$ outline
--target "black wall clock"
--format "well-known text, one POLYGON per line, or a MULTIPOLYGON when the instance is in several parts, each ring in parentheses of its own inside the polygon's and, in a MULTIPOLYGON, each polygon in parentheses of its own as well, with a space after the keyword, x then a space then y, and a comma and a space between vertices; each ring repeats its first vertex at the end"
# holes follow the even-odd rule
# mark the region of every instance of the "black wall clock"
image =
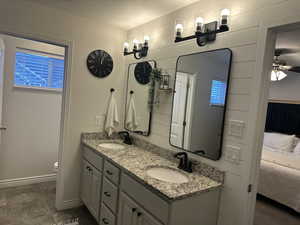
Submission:
POLYGON ((150 81, 150 75, 152 71, 152 67, 149 62, 141 62, 136 64, 134 72, 135 78, 137 81, 139 83, 143 85, 148 84, 150 81))
POLYGON ((88 55, 87 62, 87 67, 91 74, 99 78, 102 78, 107 76, 112 72, 113 68, 113 60, 111 56, 106 52, 102 50, 95 50, 88 55))

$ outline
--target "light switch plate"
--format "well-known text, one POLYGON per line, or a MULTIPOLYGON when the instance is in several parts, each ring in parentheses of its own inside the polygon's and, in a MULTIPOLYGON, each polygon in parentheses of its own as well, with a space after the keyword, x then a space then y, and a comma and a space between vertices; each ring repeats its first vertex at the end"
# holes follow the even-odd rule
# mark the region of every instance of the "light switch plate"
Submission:
POLYGON ((245 122, 236 120, 230 120, 229 125, 229 135, 237 137, 243 137, 244 134, 245 122))
POLYGON ((224 156, 225 156, 225 160, 231 163, 235 164, 239 164, 241 159, 241 151, 240 147, 232 146, 228 145, 227 147, 226 145, 226 148, 224 156))

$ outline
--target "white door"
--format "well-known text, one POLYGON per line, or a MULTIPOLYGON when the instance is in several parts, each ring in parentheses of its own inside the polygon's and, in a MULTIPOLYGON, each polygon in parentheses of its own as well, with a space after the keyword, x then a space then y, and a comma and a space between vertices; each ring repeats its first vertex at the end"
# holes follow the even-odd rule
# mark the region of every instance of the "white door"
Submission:
POLYGON ((4 124, 2 122, 2 116, 3 98, 3 89, 4 73, 3 75, 4 69, 4 51, 5 49, 4 42, 0 37, 0 150, 1 148, 2 132, 4 132, 6 128, 4 124))
POLYGON ((178 72, 177 71, 176 78, 175 91, 176 91, 174 95, 173 110, 172 115, 171 132, 171 136, 170 140, 172 145, 179 146, 183 147, 183 142, 185 115, 185 109, 187 93, 188 85, 188 75, 184 73, 178 72))
POLYGON ((5 52, 3 97, 2 123, 7 129, 1 131, 2 138, 1 142, 0 161, 0 180, 8 180, 32 178, 33 177, 37 179, 44 177, 55 179, 54 167, 54 163, 58 161, 58 156, 60 129, 60 124, 62 101, 62 88, 53 88, 55 84, 51 77, 51 87, 48 78, 52 75, 64 77, 64 48, 43 43, 2 35, 5 45, 5 52), (41 82, 45 82, 44 86, 35 86, 41 82), (53 54, 57 51, 61 58, 53 54), (59 53, 57 49, 63 49, 59 53))

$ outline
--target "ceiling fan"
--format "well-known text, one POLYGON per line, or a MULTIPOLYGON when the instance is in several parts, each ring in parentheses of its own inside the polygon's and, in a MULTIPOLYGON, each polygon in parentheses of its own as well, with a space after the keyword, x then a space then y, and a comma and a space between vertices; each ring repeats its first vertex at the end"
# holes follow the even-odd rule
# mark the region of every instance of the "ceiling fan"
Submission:
POLYGON ((280 49, 276 49, 275 52, 273 63, 273 69, 271 75, 271 80, 274 81, 279 81, 287 77, 287 74, 284 72, 287 71, 299 73, 300 73, 300 66, 294 66, 288 65, 286 61, 282 60, 279 59, 280 56, 284 54, 298 53, 299 51, 300 50, 292 49, 286 49, 282 48, 280 49))

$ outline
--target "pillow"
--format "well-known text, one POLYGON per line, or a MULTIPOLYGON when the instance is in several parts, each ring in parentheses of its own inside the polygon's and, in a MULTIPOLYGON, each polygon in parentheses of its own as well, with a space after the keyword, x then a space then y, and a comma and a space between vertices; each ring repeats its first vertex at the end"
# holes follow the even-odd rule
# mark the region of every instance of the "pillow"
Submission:
POLYGON ((298 142, 298 143, 294 149, 294 153, 299 154, 300 154, 300 142, 298 142))
POLYGON ((269 133, 265 132, 264 135, 264 145, 273 149, 290 152, 292 152, 295 146, 295 135, 288 135, 277 133, 269 133))

